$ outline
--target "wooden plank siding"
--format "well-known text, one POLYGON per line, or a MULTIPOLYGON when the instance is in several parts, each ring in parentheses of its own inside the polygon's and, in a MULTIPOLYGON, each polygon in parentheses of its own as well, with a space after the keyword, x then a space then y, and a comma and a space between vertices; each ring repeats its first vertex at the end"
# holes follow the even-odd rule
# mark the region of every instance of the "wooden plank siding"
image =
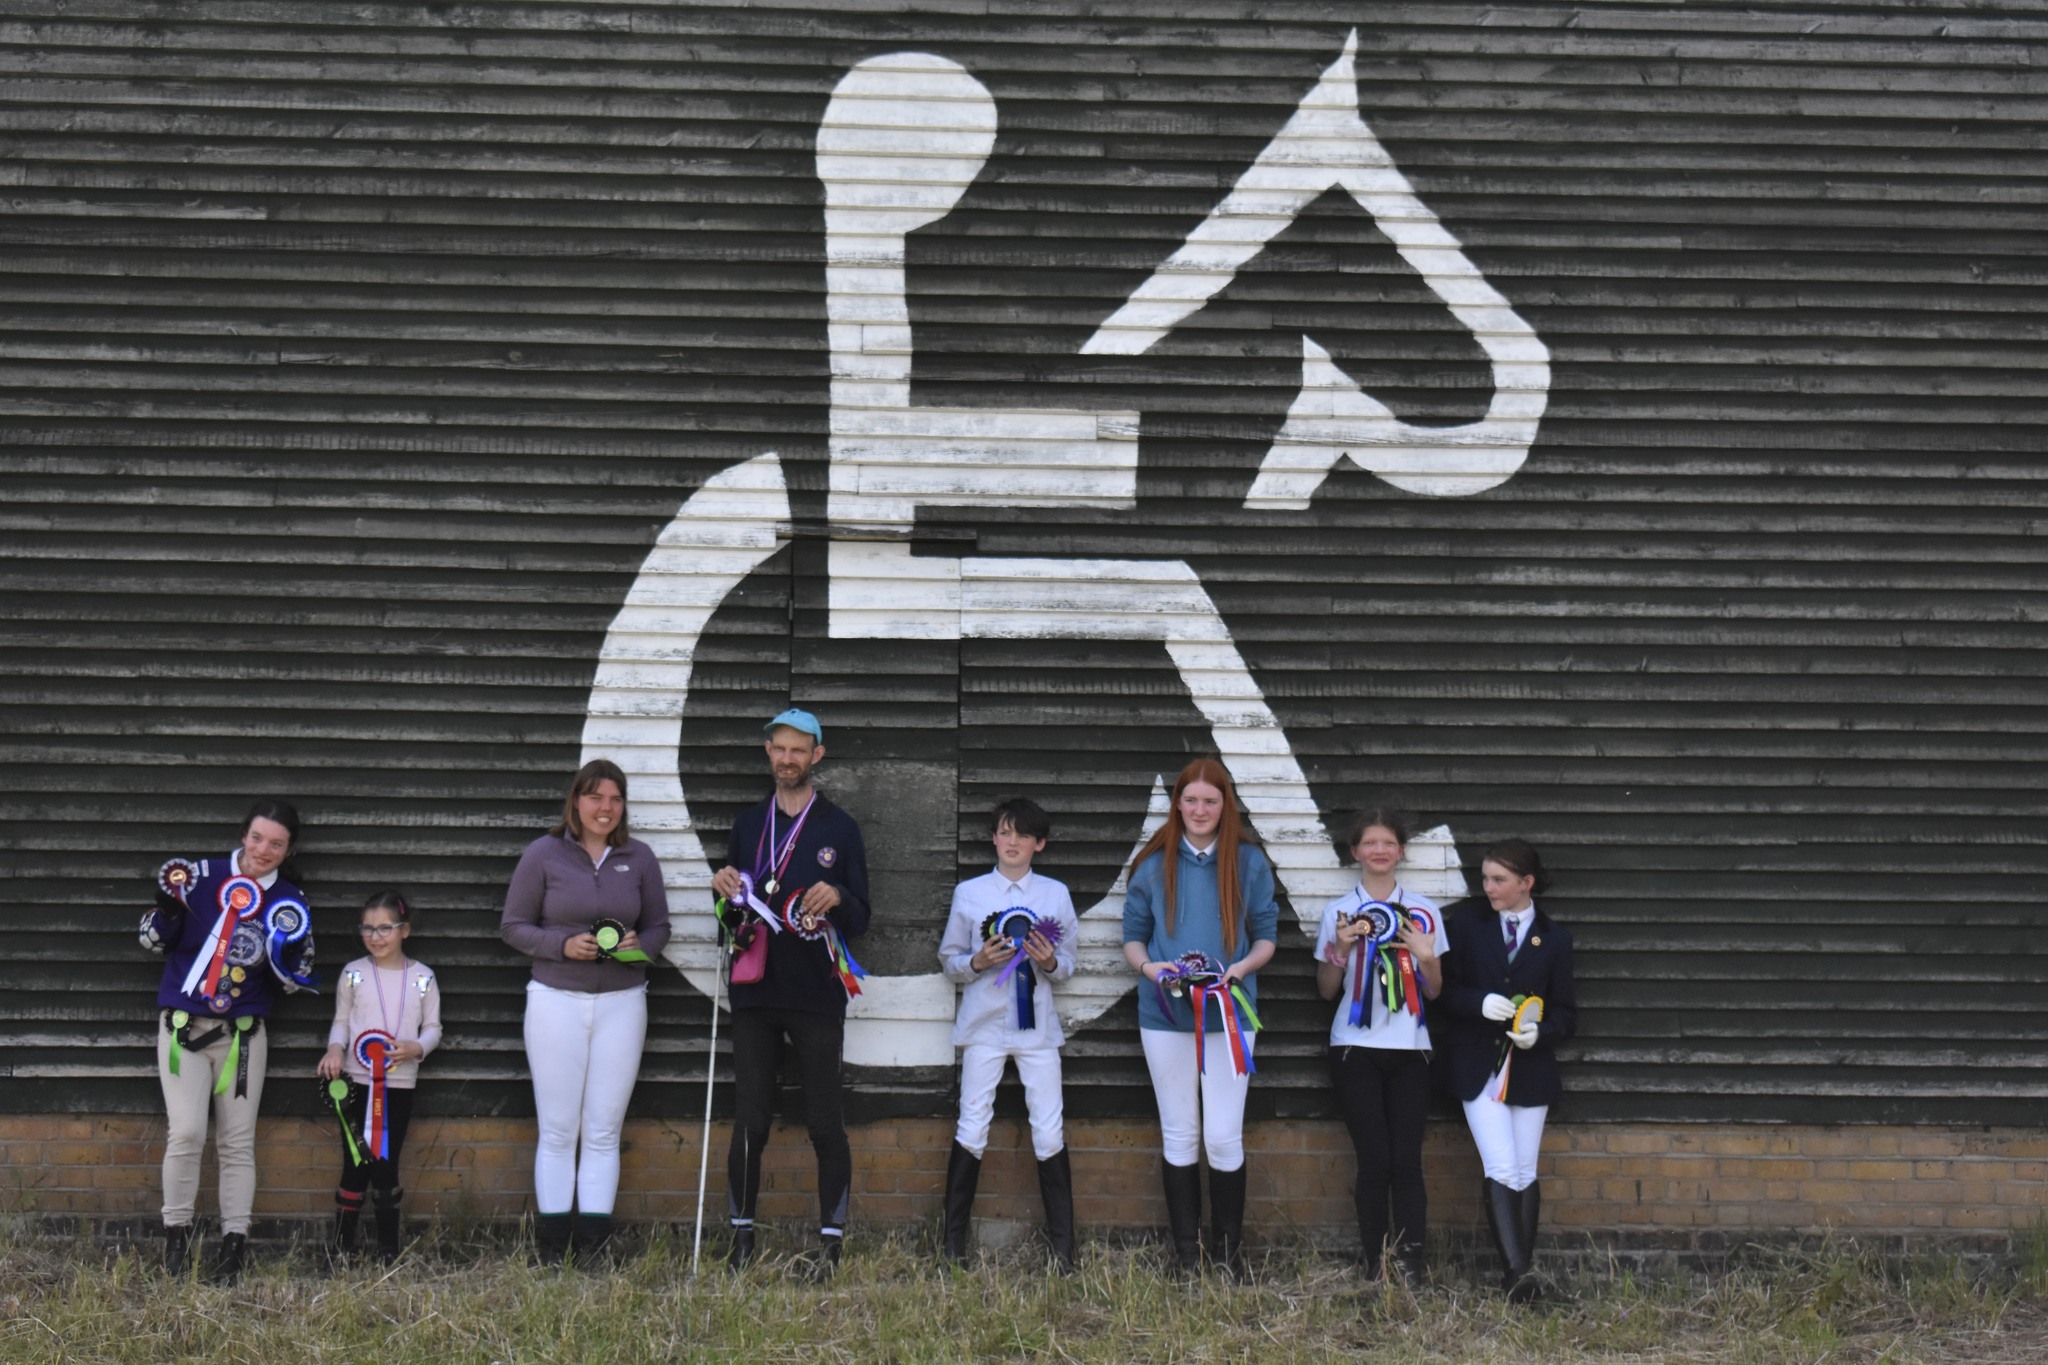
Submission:
MULTIPOLYGON (((663 527, 712 477, 772 450, 789 488, 783 543, 719 603, 696 648, 678 764, 707 850, 762 787, 758 724, 791 698, 824 717, 830 788, 869 828, 878 923, 861 956, 878 975, 931 972, 950 882, 986 866, 981 812, 1020 791, 1056 812, 1047 868, 1093 905, 1140 834, 1154 780, 1213 743, 1186 676, 1156 639, 838 638, 830 596, 831 371, 818 128, 842 74, 882 54, 931 53, 959 64, 994 97, 994 149, 959 204, 906 242, 913 402, 938 409, 1135 414, 1134 506, 922 505, 912 555, 1186 562, 1220 616, 1325 813, 1388 793, 1452 832, 1465 859, 1508 834, 1537 842, 1560 875, 1550 908, 1577 931, 1583 1012, 1561 1115, 1590 1120, 2030 1124, 2046 1099, 2048 588, 2048 7, 2025 3, 1668 5, 996 0, 812 4, 323 3, 318 0, 0 0, 0 991, 0 1110, 154 1110, 150 961, 131 936, 159 860, 224 850, 249 795, 289 795, 309 820, 301 861, 328 969, 355 953, 352 906, 392 882, 424 906, 416 949, 442 976, 449 1030, 421 1104, 449 1115, 528 1112, 520 1038, 522 964, 495 937, 502 884, 578 762, 602 643, 663 527), (1090 338, 1211 213, 1357 33, 1358 111, 1426 206, 1548 349, 1548 406, 1520 471, 1471 497, 1417 495, 1341 463, 1302 512, 1243 506, 1302 383, 1304 336, 1405 424, 1476 424, 1496 394, 1487 352, 1352 195, 1325 192, 1143 355, 1084 353, 1090 338)), ((1291 912, 1264 993, 1255 1113, 1329 1113, 1309 946, 1291 912)), ((662 967, 636 1113, 687 1116, 702 1103, 707 1001, 662 967)), ((1082 1116, 1152 1112, 1129 995, 1070 1042, 1068 1104, 1082 1116)), ((946 1113, 950 1078, 931 1065, 859 1072, 857 1115, 946 1113)), ((275 1074, 310 1073, 328 1002, 294 998, 276 1021, 275 1074)), ((273 1081, 273 1110, 311 1112, 313 1089, 273 1081)))

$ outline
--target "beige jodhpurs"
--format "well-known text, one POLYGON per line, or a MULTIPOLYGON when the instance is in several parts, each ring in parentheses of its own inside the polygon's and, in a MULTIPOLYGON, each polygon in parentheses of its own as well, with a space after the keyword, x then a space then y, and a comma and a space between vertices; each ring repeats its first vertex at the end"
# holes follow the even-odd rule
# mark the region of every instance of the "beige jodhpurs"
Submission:
MULTIPOLYGON (((267 1060, 268 1028, 260 1026, 242 1035, 242 1047, 249 1052, 247 1094, 238 1098, 232 1076, 224 1093, 215 1096, 213 1088, 228 1060, 232 1028, 201 1049, 183 1048, 179 1075, 173 1076, 169 1069, 170 1034, 157 1015, 157 1056, 159 1077, 170 1125, 162 1168, 163 1194, 162 1218, 166 1226, 190 1226, 195 1214, 210 1105, 213 1110, 222 1233, 247 1233, 256 1189, 255 1128, 267 1060)), ((204 1032, 211 1024, 201 1019, 195 1031, 204 1032)))

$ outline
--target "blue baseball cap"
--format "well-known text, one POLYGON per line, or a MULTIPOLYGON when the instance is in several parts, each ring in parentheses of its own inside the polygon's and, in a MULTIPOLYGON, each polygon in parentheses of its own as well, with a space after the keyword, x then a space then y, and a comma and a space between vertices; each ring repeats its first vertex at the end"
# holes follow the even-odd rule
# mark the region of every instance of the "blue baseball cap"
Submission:
POLYGON ((813 714, 800 708, 790 708, 778 714, 764 726, 764 732, 771 732, 777 728, 786 726, 811 735, 817 743, 823 744, 822 726, 813 714))

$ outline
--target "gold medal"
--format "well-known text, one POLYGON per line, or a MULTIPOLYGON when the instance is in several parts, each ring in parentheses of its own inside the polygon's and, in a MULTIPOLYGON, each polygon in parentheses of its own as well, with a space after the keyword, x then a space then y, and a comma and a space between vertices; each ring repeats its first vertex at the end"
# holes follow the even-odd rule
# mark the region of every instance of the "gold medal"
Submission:
POLYGON ((238 984, 242 982, 246 979, 246 970, 238 966, 230 969, 229 976, 231 981, 238 984))

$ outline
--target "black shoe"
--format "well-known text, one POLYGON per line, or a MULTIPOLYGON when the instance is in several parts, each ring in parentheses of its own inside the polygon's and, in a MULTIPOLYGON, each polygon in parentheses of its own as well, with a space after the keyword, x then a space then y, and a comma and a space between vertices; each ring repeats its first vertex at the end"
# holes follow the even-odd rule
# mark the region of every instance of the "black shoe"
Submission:
POLYGON ((1063 1275, 1073 1274, 1076 1268, 1076 1247, 1071 1172, 1068 1150, 1064 1147, 1051 1157, 1038 1161, 1037 1166, 1042 1202, 1045 1210, 1048 1244, 1056 1270, 1063 1275))
POLYGON ((1178 1166, 1162 1161, 1162 1174, 1172 1246, 1178 1269, 1184 1272, 1198 1274, 1201 1267, 1200 1227, 1201 1212, 1200 1171, 1197 1165, 1178 1166))
POLYGON ((1218 1270, 1230 1280, 1241 1282, 1250 1277, 1244 1256, 1242 1228, 1246 1201, 1247 1173, 1243 1166, 1234 1171, 1210 1170, 1211 1223, 1213 1238, 1212 1255, 1218 1270))
POLYGON ((190 1271, 192 1245, 190 1225, 165 1225, 164 1269, 171 1275, 181 1277, 190 1271))
POLYGON ((378 1258, 381 1264, 390 1265, 396 1261, 400 1251, 403 1189, 399 1186, 386 1190, 373 1191, 373 1215, 378 1258))
POLYGON ((1419 1292, 1427 1285, 1427 1269, 1422 1249, 1418 1246, 1399 1247, 1393 1252, 1392 1263, 1395 1273, 1411 1292, 1419 1292))
POLYGON ((357 1252, 359 1244, 361 1211, 360 1204, 344 1204, 338 1199, 336 1212, 328 1233, 324 1249, 330 1267, 338 1269, 347 1265, 357 1252))
POLYGON ((241 1233, 228 1233, 223 1236, 214 1262, 209 1271, 209 1279, 213 1284, 232 1285, 239 1280, 245 1267, 246 1236, 241 1233))
POLYGON ((972 1206, 977 1190, 981 1160, 955 1141, 950 1150, 944 1194, 944 1222, 942 1244, 943 1255, 954 1264, 964 1266, 967 1260, 967 1245, 972 1206))
POLYGON ((574 1263, 582 1269, 609 1263, 614 1226, 612 1215, 579 1213, 574 1222, 570 1250, 574 1263))
POLYGON ((535 1256, 537 1264, 544 1266, 560 1265, 565 1258, 570 1243, 572 1220, 570 1213, 536 1215, 535 1225, 535 1256))
POLYGON ((1493 1236, 1502 1261, 1502 1289, 1513 1301, 1522 1302, 1533 1296, 1533 1283, 1530 1279, 1528 1253, 1521 1240, 1519 1217, 1519 1195, 1488 1177, 1482 1181, 1482 1200, 1493 1236))
POLYGON ((742 1270, 756 1258, 756 1232, 752 1225, 734 1227, 726 1259, 728 1269, 735 1271, 742 1270))
POLYGON ((809 1279, 816 1284, 823 1284, 832 1280, 839 1269, 843 1245, 843 1236, 821 1236, 818 1250, 809 1270, 809 1279))

